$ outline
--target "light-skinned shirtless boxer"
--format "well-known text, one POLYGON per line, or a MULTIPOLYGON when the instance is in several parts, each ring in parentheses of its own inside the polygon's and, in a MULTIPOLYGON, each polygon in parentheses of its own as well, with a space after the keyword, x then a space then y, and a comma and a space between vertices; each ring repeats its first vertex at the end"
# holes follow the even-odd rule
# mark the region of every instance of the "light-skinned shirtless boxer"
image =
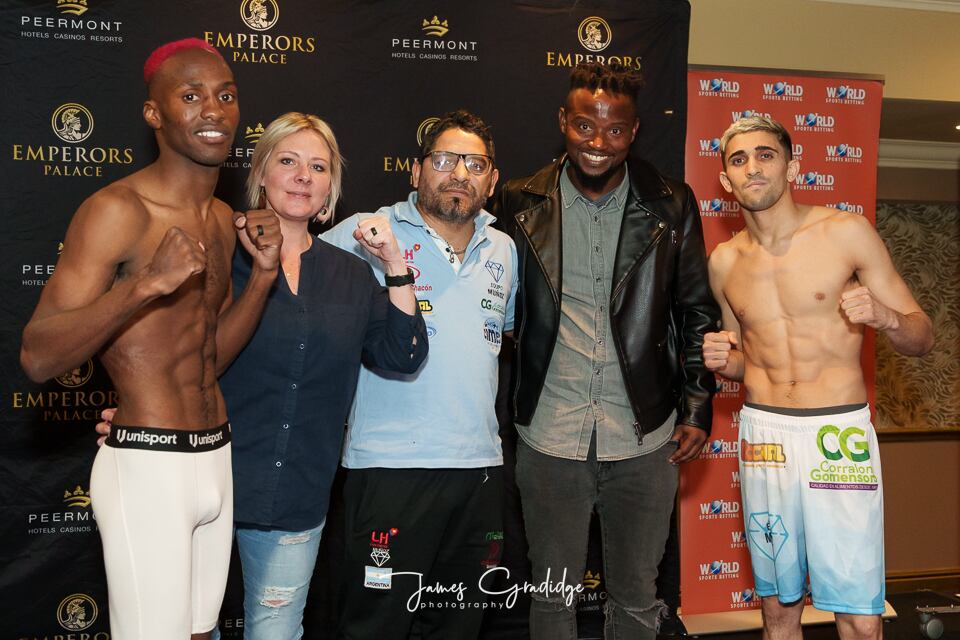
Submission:
POLYGON ((160 155, 153 164, 96 192, 79 207, 68 228, 61 257, 23 334, 21 365, 33 381, 45 381, 98 355, 121 398, 112 433, 96 456, 91 479, 91 497, 103 543, 108 582, 111 630, 114 640, 175 640, 204 637, 215 626, 226 583, 232 536, 232 496, 229 424, 216 378, 251 336, 277 273, 281 235, 276 215, 267 210, 238 215, 213 195, 221 164, 227 157, 239 119, 237 92, 231 71, 217 51, 198 39, 167 44, 152 53, 143 69, 149 95, 143 107, 144 120, 155 132, 160 155), (249 284, 235 301, 231 292, 230 261, 238 238, 255 259, 249 284))
POLYGON ((884 243, 864 217, 829 208, 794 203, 789 185, 800 171, 787 130, 771 119, 751 116, 734 123, 721 137, 722 187, 739 201, 747 227, 713 251, 709 261, 710 286, 722 309, 722 331, 705 335, 703 350, 706 366, 726 378, 745 382, 747 400, 740 414, 740 463, 745 523, 757 593, 761 596, 765 640, 801 639, 800 619, 807 575, 815 607, 835 612, 839 635, 845 640, 882 638, 880 615, 884 609, 883 510, 880 459, 859 358, 865 325, 885 335, 899 353, 920 356, 933 348, 933 327, 896 271, 884 243))

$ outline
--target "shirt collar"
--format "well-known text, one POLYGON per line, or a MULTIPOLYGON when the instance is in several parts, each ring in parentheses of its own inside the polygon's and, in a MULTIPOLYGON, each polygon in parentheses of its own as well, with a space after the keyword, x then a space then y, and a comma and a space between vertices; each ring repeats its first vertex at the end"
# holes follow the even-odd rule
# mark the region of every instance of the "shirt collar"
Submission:
POLYGON ((596 202, 588 198, 577 189, 568 176, 566 168, 569 164, 569 160, 560 168, 560 189, 563 207, 569 209, 579 198, 586 205, 595 207, 602 211, 608 209, 612 211, 617 211, 623 208, 629 191, 629 170, 625 163, 625 171, 622 182, 610 193, 602 197, 602 204, 598 207, 596 202))

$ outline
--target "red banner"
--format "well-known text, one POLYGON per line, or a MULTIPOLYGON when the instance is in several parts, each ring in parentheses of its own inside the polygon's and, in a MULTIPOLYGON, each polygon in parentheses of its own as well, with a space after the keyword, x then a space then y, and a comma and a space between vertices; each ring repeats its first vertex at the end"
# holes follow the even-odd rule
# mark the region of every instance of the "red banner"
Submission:
MULTIPOLYGON (((698 70, 688 72, 688 115, 686 149, 686 180, 697 195, 708 252, 744 227, 739 204, 720 186, 718 175, 722 168, 718 140, 728 126, 745 115, 767 115, 782 123, 792 133, 794 157, 800 161, 801 172, 792 186, 796 202, 837 208, 876 222, 876 174, 882 85, 880 81, 734 71, 698 70)), ((755 597, 740 497, 739 460, 739 411, 744 399, 742 384, 718 378, 718 392, 714 401, 713 431, 699 460, 684 465, 680 493, 682 611, 684 615, 725 612, 759 607, 759 599, 755 597)), ((867 330, 862 357, 869 398, 872 406, 874 379, 874 334, 867 330)))

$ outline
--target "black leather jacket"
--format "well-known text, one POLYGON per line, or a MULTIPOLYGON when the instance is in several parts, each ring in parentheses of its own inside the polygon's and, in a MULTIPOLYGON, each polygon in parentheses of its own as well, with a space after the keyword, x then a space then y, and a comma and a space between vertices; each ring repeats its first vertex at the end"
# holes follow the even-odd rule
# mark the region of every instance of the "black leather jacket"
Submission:
MULTIPOLYGON (((709 287, 701 222, 694 195, 688 186, 663 177, 643 160, 629 159, 630 194, 625 205, 616 254, 609 309, 611 331, 633 413, 638 438, 660 426, 674 408, 678 413, 677 424, 689 424, 710 432, 715 376, 704 367, 701 349, 704 332, 716 330, 720 313, 709 287)), ((516 423, 529 426, 538 403, 559 330, 562 264, 560 172, 566 155, 530 177, 513 180, 504 185, 494 210, 517 244, 520 269, 514 337, 516 349, 513 399, 516 423)))

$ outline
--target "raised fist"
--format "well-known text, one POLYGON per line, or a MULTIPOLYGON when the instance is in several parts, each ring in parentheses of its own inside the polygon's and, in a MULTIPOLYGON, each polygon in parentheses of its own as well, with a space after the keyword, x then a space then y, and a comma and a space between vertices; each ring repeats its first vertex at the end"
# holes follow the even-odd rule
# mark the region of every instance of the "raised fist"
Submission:
POLYGON ((206 264, 206 256, 203 246, 200 242, 178 227, 172 227, 167 230, 155 252, 150 263, 145 269, 145 277, 149 279, 155 293, 159 295, 166 295, 175 291, 189 278, 204 271, 206 264))
POLYGON ((854 324, 863 324, 878 330, 896 329, 899 325, 899 320, 896 313, 888 307, 884 305, 875 298, 869 288, 861 286, 855 289, 843 292, 841 296, 841 309, 849 321, 854 324))
POLYGON ((711 371, 719 371, 723 369, 727 366, 731 349, 738 347, 738 338, 735 332, 731 331, 722 331, 718 332, 709 332, 705 334, 702 349, 706 368, 711 371))
POLYGON ((354 237, 362 247, 382 261, 386 265, 392 263, 403 263, 402 255, 397 241, 393 233, 389 220, 384 216, 376 215, 359 219, 357 227, 353 232, 354 237))
POLYGON ((279 266, 282 237, 279 221, 275 212, 271 209, 250 210, 246 213, 234 212, 234 225, 237 231, 238 239, 252 257, 259 268, 268 271, 276 270, 279 266))

